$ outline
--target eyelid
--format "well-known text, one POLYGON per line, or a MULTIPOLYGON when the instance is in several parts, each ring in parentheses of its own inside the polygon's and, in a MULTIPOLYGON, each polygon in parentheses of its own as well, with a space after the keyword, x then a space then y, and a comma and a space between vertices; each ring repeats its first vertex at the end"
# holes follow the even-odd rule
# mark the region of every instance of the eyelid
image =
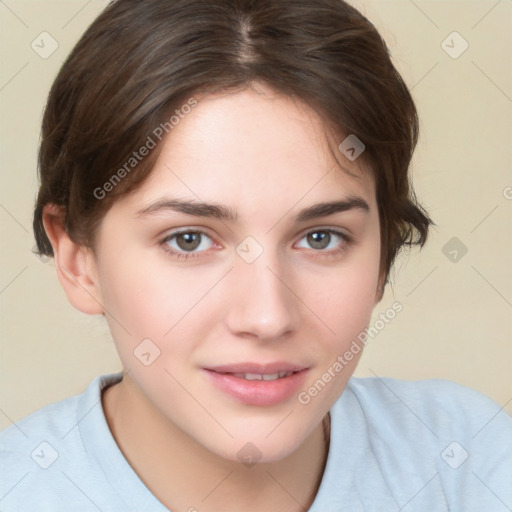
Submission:
MULTIPOLYGON (((194 226, 186 226, 167 233, 163 238, 160 238, 161 241, 167 241, 171 238, 178 235, 183 233, 196 232, 205 235, 217 243, 214 236, 210 234, 208 229, 204 227, 194 226)), ((299 241, 305 236, 311 233, 318 231, 327 231, 341 236, 348 239, 351 238, 351 235, 343 230, 343 228, 328 226, 313 226, 302 231, 298 236, 299 241)))
POLYGON ((311 233, 322 231, 324 231, 338 235, 346 240, 351 240, 352 238, 351 234, 342 228, 338 227, 328 226, 313 226, 315 227, 308 228, 302 232, 299 236, 299 240, 305 236, 311 233))
POLYGON ((204 227, 194 226, 188 226, 181 228, 177 228, 174 230, 167 232, 164 236, 160 235, 159 238, 161 242, 167 241, 172 238, 178 235, 185 233, 196 232, 206 236, 212 240, 212 241, 216 242, 215 237, 210 233, 208 229, 204 227))
POLYGON ((218 245, 217 240, 216 242, 215 237, 210 234, 206 228, 202 227, 196 227, 190 226, 192 227, 179 228, 174 231, 171 231, 162 237, 160 237, 160 244, 164 244, 175 237, 184 233, 198 233, 202 236, 206 236, 212 241, 214 245, 218 245))

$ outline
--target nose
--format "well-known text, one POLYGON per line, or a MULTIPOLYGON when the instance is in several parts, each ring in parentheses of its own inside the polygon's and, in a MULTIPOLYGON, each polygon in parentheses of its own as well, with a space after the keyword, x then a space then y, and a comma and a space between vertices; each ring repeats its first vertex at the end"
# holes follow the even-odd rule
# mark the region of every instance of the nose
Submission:
POLYGON ((235 291, 232 295, 226 320, 231 332, 239 336, 252 337, 259 340, 276 340, 290 334, 299 328, 301 320, 299 309, 299 299, 293 291, 293 282, 291 278, 291 272, 284 272, 283 267, 276 258, 270 258, 264 253, 254 262, 249 264, 239 258, 231 277, 236 280, 235 291))

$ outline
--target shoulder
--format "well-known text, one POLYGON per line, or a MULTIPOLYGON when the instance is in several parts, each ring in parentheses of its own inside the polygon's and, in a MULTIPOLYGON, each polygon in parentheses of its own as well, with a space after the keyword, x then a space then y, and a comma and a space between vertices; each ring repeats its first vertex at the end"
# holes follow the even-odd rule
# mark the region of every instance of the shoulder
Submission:
POLYGON ((82 393, 66 398, 43 407, 22 419, 13 423, 0 432, 0 449, 3 454, 24 446, 33 444, 34 440, 41 438, 64 440, 77 426, 81 420, 99 406, 101 407, 101 392, 103 388, 121 379, 121 373, 115 373, 96 376, 82 393))
MULTIPOLYGON (((512 503, 512 420, 503 407, 479 392, 446 380, 431 380, 409 381, 377 377, 377 378, 351 378, 346 388, 347 398, 336 403, 338 417, 342 416, 344 404, 350 404, 350 413, 356 418, 358 435, 363 435, 366 451, 377 470, 376 475, 383 475, 386 485, 396 500, 405 502, 404 489, 412 496, 414 489, 426 488, 414 501, 419 505, 421 501, 446 504, 446 510, 471 510, 477 503, 481 510, 505 510, 503 503, 512 503)), ((362 464, 362 474, 368 474, 368 464, 362 464)))
POLYGON ((45 499, 47 493, 54 493, 53 487, 61 479, 56 477, 56 469, 71 450, 76 455, 79 448, 76 442, 76 437, 74 426, 77 422, 76 413, 79 396, 74 396, 58 402, 51 404, 12 424, 0 433, 0 456, 3 472, 0 482, 0 495, 6 498, 2 500, 3 510, 29 510, 37 505, 37 500, 45 499))
POLYGON ((75 422, 76 425, 76 411, 80 395, 76 395, 46 406, 38 410, 26 417, 16 422, 14 422, 7 428, 0 432, 0 449, 3 458, 21 450, 25 451, 29 447, 39 438, 50 439, 63 439, 75 422))
POLYGON ((4 459, 11 454, 22 451, 25 453, 28 448, 37 446, 36 442, 54 440, 61 445, 74 436, 70 434, 76 434, 78 425, 87 415, 102 414, 101 405, 101 392, 103 388, 121 378, 121 374, 107 374, 95 377, 81 394, 78 394, 48 405, 38 410, 21 420, 14 422, 0 433, 0 451, 4 459))
POLYGON ((366 417, 370 420, 378 418, 379 422, 385 420, 395 423, 405 424, 423 422, 434 431, 447 432, 461 429, 473 436, 478 434, 480 429, 484 429, 493 423, 510 434, 512 427, 512 419, 502 407, 480 392, 450 381, 437 379, 410 381, 388 378, 374 377, 376 378, 351 378, 347 386, 347 391, 355 396, 366 417))
POLYGON ((82 393, 48 405, 18 421, 14 422, 0 433, 0 456, 3 472, 0 482, 0 496, 2 496, 2 510, 35 510, 42 501, 54 510, 61 510, 60 505, 64 495, 69 496, 69 503, 74 504, 75 489, 66 475, 85 473, 90 471, 87 449, 83 442, 81 429, 87 420, 96 425, 103 415, 101 404, 101 389, 113 379, 117 378, 117 374, 99 376, 92 380, 86 390, 82 393))

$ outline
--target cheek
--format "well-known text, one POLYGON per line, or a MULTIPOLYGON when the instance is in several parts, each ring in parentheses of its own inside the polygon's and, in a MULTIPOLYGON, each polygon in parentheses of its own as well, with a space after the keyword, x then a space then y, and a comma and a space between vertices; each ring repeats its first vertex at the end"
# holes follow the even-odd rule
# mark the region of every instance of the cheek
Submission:
POLYGON ((348 340, 358 335, 360 331, 365 328, 370 320, 375 303, 375 296, 377 276, 373 276, 371 271, 367 270, 359 274, 351 273, 338 282, 337 289, 333 291, 331 296, 325 306, 328 310, 332 328, 343 345, 348 340))
POLYGON ((100 277, 104 306, 110 313, 124 324, 127 330, 137 336, 162 338, 186 315, 207 291, 209 282, 207 276, 202 276, 199 269, 188 269, 166 264, 165 255, 155 255, 150 258, 146 255, 135 253, 118 262, 104 260, 100 277))
POLYGON ((330 328, 331 336, 326 336, 326 341, 334 349, 342 350, 348 344, 368 325, 375 305, 379 273, 379 259, 380 251, 376 239, 370 241, 353 253, 336 270, 332 269, 320 279, 309 278, 303 283, 304 297, 308 297, 307 303, 314 305, 314 310, 320 320, 330 328))
POLYGON ((375 294, 378 272, 360 262, 361 266, 347 268, 346 272, 339 272, 335 278, 331 277, 329 286, 322 292, 311 292, 309 299, 315 306, 315 313, 319 318, 311 322, 309 331, 315 343, 315 351, 317 362, 315 370, 297 398, 299 403, 315 417, 321 417, 340 395, 354 371, 362 355, 364 347, 359 337, 369 324, 375 303, 375 294))
MULTIPOLYGON (((100 278, 103 302, 114 338, 120 342, 118 348, 131 350, 145 338, 152 339, 162 349, 171 348, 179 351, 184 344, 173 344, 174 339, 186 337, 188 346, 214 327, 211 322, 220 321, 218 308, 222 302, 229 310, 229 298, 233 290, 225 289, 226 282, 216 287, 225 291, 212 302, 212 297, 218 295, 218 290, 210 291, 226 269, 211 265, 187 267, 168 262, 165 254, 156 252, 148 259, 147 251, 133 251, 122 258, 109 258, 109 254, 103 254, 101 260, 100 278), (202 319, 198 325, 197 316, 202 319)), ((379 236, 367 237, 364 244, 350 249, 342 263, 318 272, 318 263, 312 263, 291 270, 290 278, 299 298, 308 307, 297 306, 305 320, 303 324, 317 340, 319 332, 324 332, 323 341, 332 350, 340 351, 368 325, 374 305, 379 263, 379 236)))
POLYGON ((150 374, 157 375, 165 368, 174 373, 182 373, 184 365, 183 361, 188 361, 191 352, 209 336, 213 328, 212 324, 219 319, 218 306, 219 300, 214 298, 215 293, 209 293, 210 289, 224 272, 224 269, 195 267, 189 268, 168 264, 165 254, 150 257, 136 254, 119 262, 104 258, 101 270, 102 296, 107 313, 106 317, 120 358, 126 370, 134 370, 137 374, 141 372, 151 380, 150 374), (159 355, 150 366, 152 371, 148 374, 139 353, 147 353, 159 355))

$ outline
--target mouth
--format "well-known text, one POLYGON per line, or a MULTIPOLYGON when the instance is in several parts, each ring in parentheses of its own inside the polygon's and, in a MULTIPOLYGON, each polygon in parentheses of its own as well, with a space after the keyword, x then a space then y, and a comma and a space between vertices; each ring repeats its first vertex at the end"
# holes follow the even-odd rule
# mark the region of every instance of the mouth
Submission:
POLYGON ((210 382, 218 389, 228 396, 248 405, 265 406, 275 405, 289 399, 300 387, 304 381, 309 368, 305 366, 277 362, 269 364, 263 364, 245 363, 233 365, 219 366, 203 369, 210 382))
POLYGON ((283 371, 279 372, 270 374, 246 373, 235 373, 223 372, 220 374, 227 375, 231 375, 234 377, 242 379, 254 381, 257 380, 271 381, 288 377, 298 372, 291 372, 283 371))

